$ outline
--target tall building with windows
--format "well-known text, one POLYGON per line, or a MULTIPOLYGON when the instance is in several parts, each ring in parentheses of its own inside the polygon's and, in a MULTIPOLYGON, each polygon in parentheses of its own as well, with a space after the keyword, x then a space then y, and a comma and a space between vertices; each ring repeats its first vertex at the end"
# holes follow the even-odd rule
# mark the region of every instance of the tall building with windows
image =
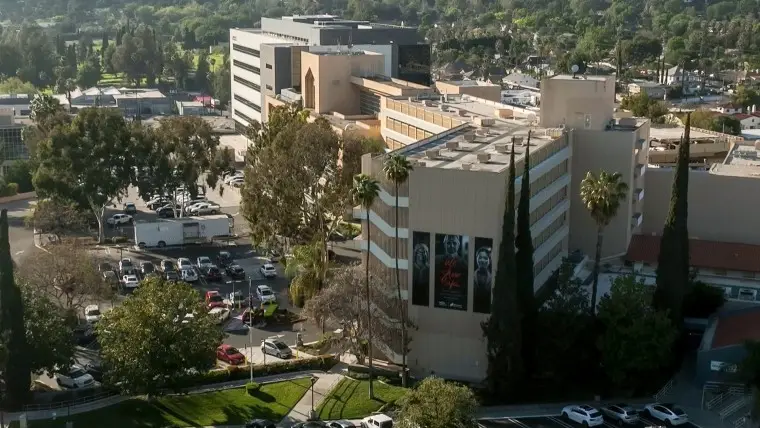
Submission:
POLYGON ((417 28, 373 23, 362 21, 343 20, 331 15, 312 15, 308 16, 288 16, 280 18, 262 18, 259 29, 230 29, 230 61, 231 71, 232 117, 242 129, 254 121, 263 121, 262 108, 266 96, 279 97, 284 89, 295 88, 300 91, 301 83, 301 57, 303 52, 322 53, 339 52, 344 49, 372 52, 383 56, 382 63, 376 74, 429 86, 431 57, 430 47, 418 33, 417 28))
POLYGON ((28 159, 29 155, 28 150, 24 142, 22 137, 24 125, 16 122, 14 110, 10 108, 0 109, 0 155, 2 155, 2 165, 0 165, 0 175, 4 175, 7 168, 14 162, 19 160, 28 159))

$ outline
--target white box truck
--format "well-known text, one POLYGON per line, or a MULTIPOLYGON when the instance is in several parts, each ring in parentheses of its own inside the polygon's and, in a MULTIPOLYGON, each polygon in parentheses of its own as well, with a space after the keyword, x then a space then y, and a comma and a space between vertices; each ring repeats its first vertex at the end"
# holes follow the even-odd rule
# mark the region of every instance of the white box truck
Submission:
POLYGON ((134 242, 136 248, 147 248, 208 243, 215 239, 233 236, 233 230, 234 222, 232 218, 226 215, 212 215, 212 216, 165 219, 149 222, 135 222, 134 227, 134 242))

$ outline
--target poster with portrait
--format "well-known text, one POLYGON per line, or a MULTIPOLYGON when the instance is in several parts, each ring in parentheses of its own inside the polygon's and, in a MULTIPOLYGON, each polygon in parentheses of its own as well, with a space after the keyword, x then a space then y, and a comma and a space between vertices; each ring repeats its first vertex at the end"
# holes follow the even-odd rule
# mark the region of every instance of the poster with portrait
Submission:
POLYGON ((435 241, 435 260, 434 303, 435 307, 467 311, 468 285, 468 277, 469 273, 468 262, 468 248, 469 240, 467 236, 457 235, 436 234, 435 241))
POLYGON ((413 244, 412 291, 412 304, 420 306, 429 306, 430 260, 431 255, 430 248, 430 233, 426 232, 414 231, 412 239, 413 244))
POLYGON ((479 313, 490 313, 493 282, 493 267, 492 252, 493 240, 489 238, 475 237, 473 246, 474 254, 473 283, 473 311, 479 313))

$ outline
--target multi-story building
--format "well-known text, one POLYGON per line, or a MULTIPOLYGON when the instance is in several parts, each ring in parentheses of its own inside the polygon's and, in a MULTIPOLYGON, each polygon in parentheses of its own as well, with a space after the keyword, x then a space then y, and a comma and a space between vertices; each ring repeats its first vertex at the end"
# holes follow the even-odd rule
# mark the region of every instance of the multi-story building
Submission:
POLYGON ((31 111, 30 105, 33 97, 28 94, 0 94, 0 108, 11 110, 15 116, 28 116, 31 111))
POLYGON ((14 110, 6 107, 0 110, 0 143, 2 158, 2 163, 0 166, 0 175, 4 175, 7 168, 14 162, 19 160, 28 159, 29 155, 28 150, 23 140, 22 136, 24 125, 16 122, 14 110))
POLYGON ((301 69, 301 52, 339 52, 343 46, 356 51, 374 52, 383 56, 382 67, 376 70, 376 74, 424 85, 430 85, 430 47, 418 33, 416 28, 372 23, 364 21, 343 20, 331 15, 316 15, 312 16, 291 16, 279 18, 262 18, 260 28, 254 29, 230 29, 231 82, 233 119, 242 127, 246 127, 254 121, 262 121, 261 111, 265 96, 275 97, 288 88, 299 89, 302 82, 301 69))

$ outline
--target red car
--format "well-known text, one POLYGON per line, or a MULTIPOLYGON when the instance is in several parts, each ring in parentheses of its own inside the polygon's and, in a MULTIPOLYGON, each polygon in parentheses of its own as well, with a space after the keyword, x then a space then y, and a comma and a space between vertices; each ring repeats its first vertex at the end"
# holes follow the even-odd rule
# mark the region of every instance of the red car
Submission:
POLYGON ((234 347, 226 344, 221 344, 217 349, 216 353, 217 359, 232 365, 239 365, 245 363, 245 356, 238 350, 234 347))
POLYGON ((219 293, 218 291, 206 291, 205 301, 209 309, 220 307, 224 307, 225 306, 223 297, 219 293))

